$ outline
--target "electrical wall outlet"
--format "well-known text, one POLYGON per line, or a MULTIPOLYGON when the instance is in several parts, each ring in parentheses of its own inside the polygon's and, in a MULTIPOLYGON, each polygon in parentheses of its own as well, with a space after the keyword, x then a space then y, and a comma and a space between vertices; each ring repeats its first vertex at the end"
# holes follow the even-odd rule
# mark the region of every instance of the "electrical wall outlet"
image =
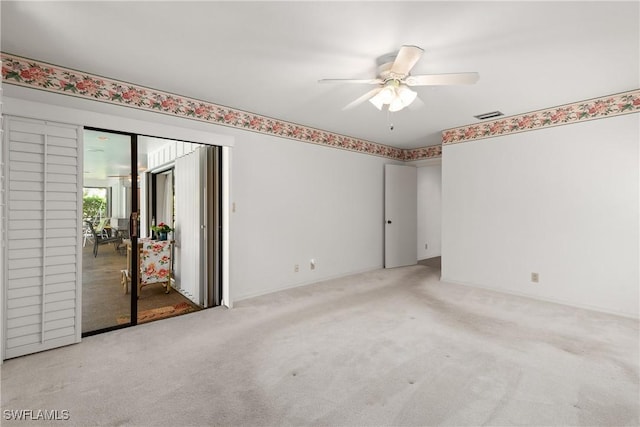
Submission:
POLYGON ((294 266, 294 272, 297 272, 295 273, 299 272, 299 266, 300 265, 296 264, 294 266))
POLYGON ((533 272, 531 274, 531 282, 535 283, 539 283, 539 273, 533 272))
POLYGON ((426 242, 425 244, 425 250, 429 249, 428 248, 428 244, 426 242))
POLYGON ((316 266, 316 262, 315 259, 311 259, 310 262, 310 268, 311 270, 315 270, 316 266))

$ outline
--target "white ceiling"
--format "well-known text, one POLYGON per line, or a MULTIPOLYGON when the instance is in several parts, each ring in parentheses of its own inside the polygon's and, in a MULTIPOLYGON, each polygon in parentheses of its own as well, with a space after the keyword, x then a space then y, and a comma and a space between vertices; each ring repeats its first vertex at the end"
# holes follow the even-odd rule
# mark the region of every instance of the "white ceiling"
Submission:
POLYGON ((456 2, 114 2, 1 2, 1 47, 3 51, 268 116, 403 148, 415 148, 440 143, 440 130, 476 122, 473 115, 495 110, 510 115, 640 88, 640 15, 638 2, 456 2), (477 71, 481 75, 477 85, 417 88, 424 106, 391 114, 394 131, 389 130, 387 114, 366 103, 344 112, 341 108, 368 90, 370 86, 317 84, 319 78, 367 78, 375 76, 375 57, 397 50, 403 44, 418 45, 426 51, 411 73, 415 74, 477 71))

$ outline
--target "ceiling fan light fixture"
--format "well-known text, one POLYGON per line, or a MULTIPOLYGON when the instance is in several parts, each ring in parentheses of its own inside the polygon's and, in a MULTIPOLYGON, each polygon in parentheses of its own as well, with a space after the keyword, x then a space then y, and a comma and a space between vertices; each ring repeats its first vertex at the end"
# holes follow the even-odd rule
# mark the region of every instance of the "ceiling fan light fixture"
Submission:
POLYGON ((402 102, 405 107, 410 105, 416 98, 418 93, 403 85, 398 88, 397 93, 398 97, 402 100, 402 102))
POLYGON ((401 110, 405 107, 399 99, 395 99, 390 105, 389 103, 389 111, 392 112, 396 112, 401 110))
POLYGON ((396 96, 395 88, 391 86, 386 86, 369 100, 374 106, 380 110, 382 109, 383 105, 391 103, 396 96))
POLYGON ((369 102, 375 106, 378 110, 382 110, 382 108, 384 104, 378 95, 375 96, 369 99, 369 102))
POLYGON ((397 95, 396 92, 395 87, 391 86, 386 86, 380 93, 381 101, 382 99, 383 104, 389 104, 395 99, 397 95))

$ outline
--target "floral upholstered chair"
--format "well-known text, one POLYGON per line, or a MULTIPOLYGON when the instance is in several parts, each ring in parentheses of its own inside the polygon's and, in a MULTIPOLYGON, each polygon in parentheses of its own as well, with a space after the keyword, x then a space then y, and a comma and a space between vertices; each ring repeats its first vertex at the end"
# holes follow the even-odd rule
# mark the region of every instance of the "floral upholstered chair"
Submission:
MULTIPOLYGON (((166 289, 165 293, 169 293, 172 274, 172 241, 144 240, 139 241, 138 272, 138 297, 140 296, 142 287, 152 284, 159 283, 163 285, 166 289)), ((124 292, 127 293, 130 280, 129 274, 123 270, 123 280, 124 292)))

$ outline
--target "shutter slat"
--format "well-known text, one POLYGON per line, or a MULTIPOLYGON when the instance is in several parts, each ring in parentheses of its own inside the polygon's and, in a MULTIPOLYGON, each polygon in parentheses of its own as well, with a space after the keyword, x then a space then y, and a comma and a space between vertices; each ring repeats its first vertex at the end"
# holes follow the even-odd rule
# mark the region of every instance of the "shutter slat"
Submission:
POLYGON ((24 142, 43 145, 43 135, 35 133, 27 133, 17 130, 11 130, 9 133, 9 138, 11 142, 24 142))
POLYGON ((7 298, 19 298, 35 296, 40 296, 42 293, 42 288, 37 286, 31 286, 27 287, 18 289, 9 289, 7 293, 7 298))
POLYGON ((77 204, 77 202, 75 201, 65 201, 49 200, 48 203, 48 212, 50 212, 60 210, 71 211, 75 212, 77 204))
POLYGON ((11 260, 16 259, 20 259, 41 258, 43 255, 43 251, 41 247, 24 249, 9 251, 9 256, 7 257, 11 260))
POLYGON ((14 319, 26 316, 38 315, 38 317, 41 313, 42 308, 40 304, 36 305, 33 305, 16 308, 14 308, 7 310, 7 319, 14 319))
POLYGON ((48 274, 51 266, 64 265, 71 264, 75 266, 76 259, 76 255, 57 255, 55 256, 47 256, 45 265, 47 265, 48 274))
POLYGON ((42 239, 43 235, 43 230, 13 230, 9 229, 7 233, 8 240, 17 239, 42 239))
POLYGON ((75 177, 77 177, 77 168, 66 165, 56 165, 50 164, 47 168, 48 172, 51 173, 62 174, 71 175, 75 177))
POLYGON ((11 249, 25 249, 37 247, 56 248, 71 246, 75 247, 77 244, 78 237, 74 236, 70 237, 64 237, 48 238, 45 245, 42 244, 42 238, 36 238, 20 240, 10 240, 9 245, 11 249))
POLYGON ((9 319, 7 322, 7 328, 13 328, 31 325, 36 324, 41 324, 41 317, 39 313, 35 315, 25 316, 9 319))
POLYGON ((42 211, 43 207, 43 202, 41 201, 17 201, 13 200, 11 204, 12 206, 12 210, 10 211, 10 215, 13 209, 20 210, 35 210, 42 211))
POLYGON ((40 267, 30 268, 12 268, 12 265, 8 265, 8 279, 10 280, 14 279, 29 278, 33 278, 42 277, 42 270, 40 267))
POLYGON ((77 142, 77 128, 74 126, 66 126, 58 124, 53 124, 49 123, 47 129, 49 137, 55 142, 58 139, 72 139, 77 142))
MULTIPOLYGON (((9 164, 9 170, 13 173, 14 171, 33 172, 38 172, 43 173, 43 164, 36 164, 28 162, 14 161, 9 164)), ((54 172, 53 169, 49 171, 54 172)))
POLYGON ((15 191, 27 191, 40 192, 44 191, 44 183, 42 182, 26 181, 22 181, 12 180, 9 185, 9 189, 15 191))
POLYGON ((22 118, 18 119, 17 118, 9 121, 9 131, 17 131, 31 134, 44 135, 46 134, 46 124, 40 120, 26 119, 22 118))
MULTIPOLYGON (((51 320, 45 323, 46 327, 45 326, 45 331, 50 331, 59 330, 63 328, 66 329, 74 326, 75 318, 63 318, 61 319, 51 320)), ((52 336, 57 334, 53 333, 52 336)), ((61 336, 60 334, 55 337, 61 336)), ((64 334, 68 334, 65 331, 64 334)))
POLYGON ((76 265, 74 264, 62 264, 64 265, 60 265, 48 266, 46 269, 48 275, 62 274, 67 273, 75 273, 76 271, 76 265))
POLYGON ((29 181, 42 182, 44 176, 42 171, 16 171, 11 173, 12 181, 29 181))
MULTIPOLYGON (((25 336, 23 336, 16 338, 6 340, 7 344, 7 356, 11 356, 10 349, 16 348, 32 344, 36 344, 40 343, 41 333, 36 333, 25 336)), ((21 353, 17 353, 19 354, 12 356, 15 357, 21 353)))
POLYGON ((49 302, 45 303, 45 313, 50 312, 67 309, 75 309, 75 301, 70 299, 66 300, 52 302, 49 302))
POLYGON ((42 154, 25 153, 21 152, 16 152, 10 151, 9 155, 9 159, 12 163, 14 161, 23 162, 27 162, 35 164, 41 164, 41 168, 44 161, 44 155, 42 154))
POLYGON ((44 195, 42 191, 9 191, 9 201, 44 201, 44 195))
POLYGON ((61 310, 58 310, 45 313, 45 319, 46 321, 67 318, 71 318, 75 316, 75 310, 71 309, 65 309, 61 310))
MULTIPOLYGON (((24 275, 28 273, 24 270, 39 270, 40 267, 42 267, 42 258, 27 259, 15 259, 11 261, 9 268, 9 272, 16 271, 24 271, 24 275)), ((28 276, 14 276, 15 278, 22 277, 35 277, 35 274, 28 276)), ((40 271, 39 274, 43 274, 40 271)), ((11 273, 9 277, 11 278, 11 273)))
POLYGON ((57 192, 65 192, 72 193, 75 197, 75 193, 77 193, 77 184, 64 183, 54 182, 49 182, 48 181, 47 186, 48 191, 57 192))
POLYGON ((75 326, 68 326, 68 327, 57 329, 50 330, 46 330, 45 334, 45 340, 51 340, 64 337, 73 337, 74 334, 76 334, 76 330, 75 326))
POLYGON ((54 284, 48 286, 46 291, 50 294, 58 293, 59 292, 74 291, 75 289, 75 282, 66 282, 62 283, 54 284))
POLYGON ((76 184, 77 182, 77 175, 73 174, 53 173, 49 172, 47 176, 47 182, 52 183, 54 182, 59 183, 71 183, 76 184))
POLYGON ((16 210, 12 209, 9 213, 9 220, 22 219, 27 220, 31 219, 42 220, 44 216, 42 210, 16 210))
POLYGON ((50 238, 46 239, 46 248, 53 248, 73 245, 75 249, 78 242, 78 237, 76 236, 70 237, 66 237, 50 238))
POLYGON ((47 201, 76 201, 76 194, 71 192, 67 193, 61 192, 48 192, 47 195, 47 201))
POLYGON ((7 280, 8 289, 16 289, 24 287, 37 286, 42 286, 43 281, 41 276, 37 278, 20 278, 7 280))
POLYGON ((51 154, 47 155, 47 161, 49 164, 68 165, 77 165, 77 158, 73 157, 66 156, 50 155, 51 154))
POLYGON ((46 296, 48 302, 55 302, 62 301, 70 299, 75 299, 75 291, 68 291, 64 292, 60 292, 49 295, 46 296))
POLYGON ((17 142, 13 139, 10 144, 10 148, 13 152, 32 153, 37 153, 41 154, 44 153, 44 146, 39 140, 38 143, 22 142, 17 142))
MULTIPOLYGON (((48 153, 51 155, 61 156, 68 157, 76 159, 77 157, 77 149, 75 148, 69 148, 60 146, 56 146, 50 145, 48 149, 48 153)), ((48 142, 51 143, 50 139, 48 142)))
POLYGON ((43 222, 36 220, 10 220, 8 223, 8 230, 41 230, 43 227, 43 222))
POLYGON ((33 324, 11 328, 7 330, 7 337, 10 341, 10 339, 22 337, 38 333, 41 331, 41 323, 33 324))
POLYGON ((47 230, 47 237, 50 238, 61 238, 70 236, 74 236, 77 234, 76 233, 74 229, 51 229, 47 230))
POLYGON ((54 146, 73 148, 78 148, 78 143, 74 134, 72 137, 68 137, 50 136, 48 140, 49 145, 54 146))
MULTIPOLYGON (((22 219, 26 220, 33 219, 42 220, 44 216, 42 210, 14 210, 12 209, 9 213, 9 220, 17 220, 22 219)), ((47 212, 47 219, 74 219, 75 221, 77 215, 69 209, 63 210, 53 210, 47 212)))
POLYGON ((59 283, 75 281, 75 273, 64 273, 62 274, 52 274, 47 276, 46 281, 46 285, 51 285, 59 283))
POLYGON ((40 296, 33 296, 29 297, 26 297, 14 299, 8 299, 7 303, 7 307, 9 310, 11 309, 30 306, 36 306, 34 305, 41 306, 42 302, 40 296))

